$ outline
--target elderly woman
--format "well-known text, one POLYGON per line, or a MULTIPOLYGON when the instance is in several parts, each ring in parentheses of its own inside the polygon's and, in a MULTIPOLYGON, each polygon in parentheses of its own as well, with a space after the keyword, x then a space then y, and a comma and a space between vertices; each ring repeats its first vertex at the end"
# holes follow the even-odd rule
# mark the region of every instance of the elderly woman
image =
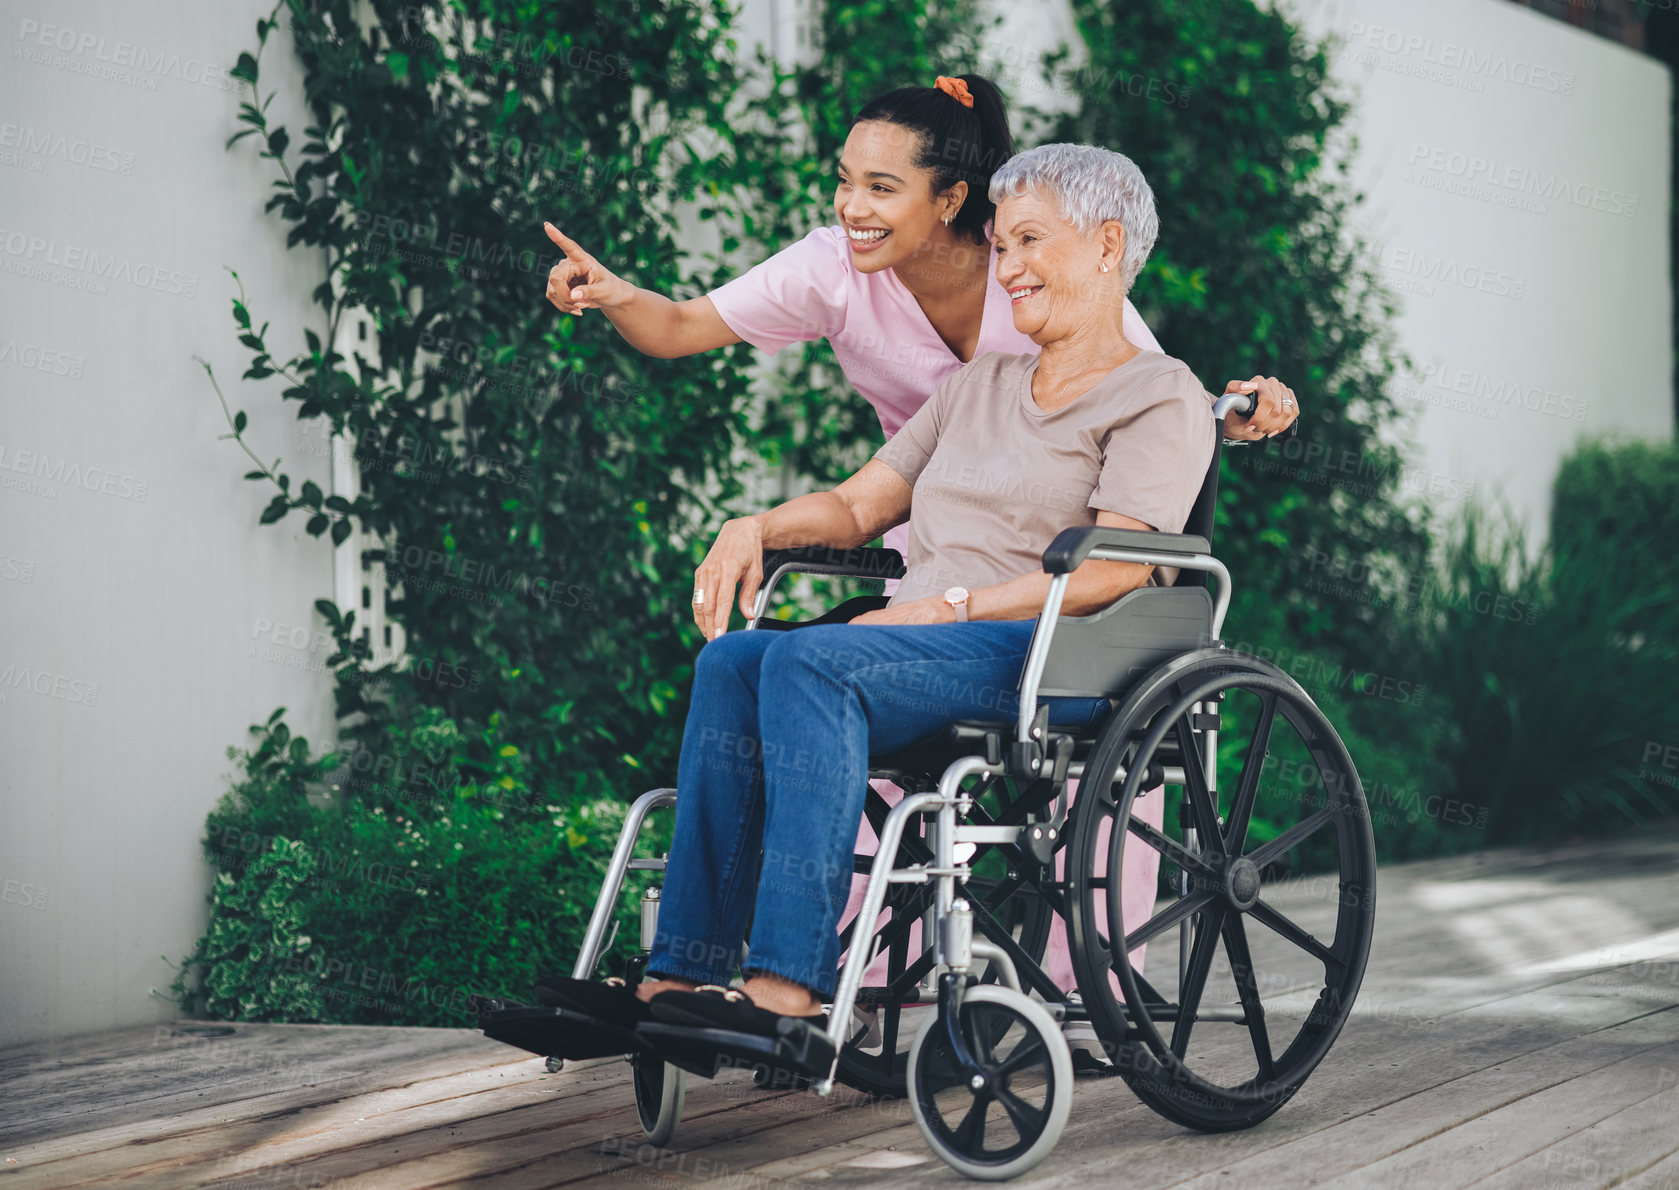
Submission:
MULTIPOLYGON (((773 1033, 778 1015, 814 1018, 834 990, 839 955, 838 926, 847 900, 870 753, 904 748, 959 717, 1011 721, 1023 659, 1049 584, 1040 555, 1059 530, 1081 524, 1180 532, 1210 461, 1216 432, 1207 394, 1182 361, 1134 346, 1121 329, 1125 297, 1155 242, 1158 226, 1151 189, 1130 159, 1102 148, 1061 144, 1038 147, 1010 159, 992 178, 998 279, 1010 295, 1014 325, 1042 349, 1039 354, 985 353, 953 373, 872 460, 843 484, 725 524, 695 577, 694 612, 709 641, 700 652, 679 764, 676 830, 647 980, 635 989, 561 979, 551 987, 565 1005, 619 1026, 656 1018, 773 1033), (724 633, 737 586, 743 611, 759 587, 764 550, 809 544, 854 547, 910 520, 907 573, 887 607, 844 623, 783 632, 724 633), (727 984, 742 959, 742 942, 749 942, 744 1001, 696 987, 727 984)), ((1088 614, 1156 578, 1146 565, 1089 561, 1072 574, 1063 613, 1088 614)), ((1108 709, 1108 700, 1050 698, 1051 723, 1084 726, 1108 709)))

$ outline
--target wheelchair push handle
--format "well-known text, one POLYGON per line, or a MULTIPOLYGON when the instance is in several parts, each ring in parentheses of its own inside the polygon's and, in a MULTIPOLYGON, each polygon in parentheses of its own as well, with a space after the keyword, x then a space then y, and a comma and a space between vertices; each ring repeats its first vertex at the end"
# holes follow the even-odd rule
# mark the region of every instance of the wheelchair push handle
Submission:
MULTIPOLYGON (((1250 415, 1255 409, 1257 402, 1257 394, 1235 392, 1224 394, 1216 399, 1212 407, 1213 417, 1221 423, 1228 413, 1233 412, 1242 415, 1250 415)), ((1291 440, 1296 436, 1299 422, 1295 420, 1277 436, 1284 440, 1291 440)))
POLYGON ((1221 422, 1228 413, 1234 412, 1245 416, 1253 412, 1256 401, 1255 394, 1247 393, 1234 392, 1221 395, 1213 404, 1213 416, 1221 422))

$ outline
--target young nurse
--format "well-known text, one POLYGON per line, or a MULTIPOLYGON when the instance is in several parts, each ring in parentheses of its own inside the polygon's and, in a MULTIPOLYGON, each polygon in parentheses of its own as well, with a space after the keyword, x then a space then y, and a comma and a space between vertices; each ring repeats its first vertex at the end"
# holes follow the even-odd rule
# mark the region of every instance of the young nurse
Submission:
MULTIPOLYGON (((655 358, 677 358, 745 341, 771 355, 795 342, 826 338, 850 383, 876 410, 887 438, 892 438, 949 374, 985 352, 1036 353, 1037 345, 1014 327, 1010 296, 997 281, 988 186, 992 173, 1015 152, 1004 100, 990 80, 972 74, 938 78, 935 87, 903 87, 871 101, 856 114, 837 167, 834 209, 839 224, 818 229, 705 296, 678 302, 619 278, 550 223, 545 231, 566 255, 550 272, 545 296, 559 311, 573 315, 598 308, 631 346, 655 358)), ((1233 440, 1259 440, 1286 429, 1300 411, 1293 391, 1272 377, 1229 382, 1225 390, 1255 393, 1258 405, 1250 417, 1227 416, 1223 434, 1233 440)), ((1145 920, 1153 905, 1158 854, 1131 839, 1123 898, 1127 922, 1145 920)), ((1056 923, 1045 968, 1064 990, 1074 988, 1063 925, 1056 923)), ((1144 350, 1162 350, 1128 299, 1121 310, 1123 337, 1144 350)), ((710 637, 726 627, 728 609, 695 609, 710 637)), ((886 548, 907 549, 907 524, 885 534, 886 548)), ((859 832, 858 850, 869 854, 877 844, 866 822, 859 832)), ((756 586, 742 583, 741 608, 746 613, 756 586)), ((1155 826, 1165 799, 1149 797, 1155 826)), ((861 902, 861 880, 852 892, 854 905, 861 902)), ((894 801, 895 786, 876 783, 894 801)))

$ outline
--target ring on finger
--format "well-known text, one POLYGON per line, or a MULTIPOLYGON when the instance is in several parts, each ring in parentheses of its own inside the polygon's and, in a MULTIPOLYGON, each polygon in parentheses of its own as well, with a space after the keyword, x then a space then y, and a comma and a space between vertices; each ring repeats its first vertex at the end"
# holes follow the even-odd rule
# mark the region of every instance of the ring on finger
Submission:
POLYGON ((697 589, 693 592, 692 601, 693 605, 698 606, 702 606, 705 602, 705 592, 701 589, 697 589))

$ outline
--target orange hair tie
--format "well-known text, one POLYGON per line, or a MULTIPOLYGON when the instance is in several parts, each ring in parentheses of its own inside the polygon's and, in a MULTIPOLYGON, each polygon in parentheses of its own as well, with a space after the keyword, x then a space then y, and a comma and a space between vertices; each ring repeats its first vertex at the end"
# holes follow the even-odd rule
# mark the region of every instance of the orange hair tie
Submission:
POLYGON ((974 104, 973 98, 964 80, 958 77, 940 76, 936 80, 935 87, 951 96, 966 107, 971 109, 974 104))

